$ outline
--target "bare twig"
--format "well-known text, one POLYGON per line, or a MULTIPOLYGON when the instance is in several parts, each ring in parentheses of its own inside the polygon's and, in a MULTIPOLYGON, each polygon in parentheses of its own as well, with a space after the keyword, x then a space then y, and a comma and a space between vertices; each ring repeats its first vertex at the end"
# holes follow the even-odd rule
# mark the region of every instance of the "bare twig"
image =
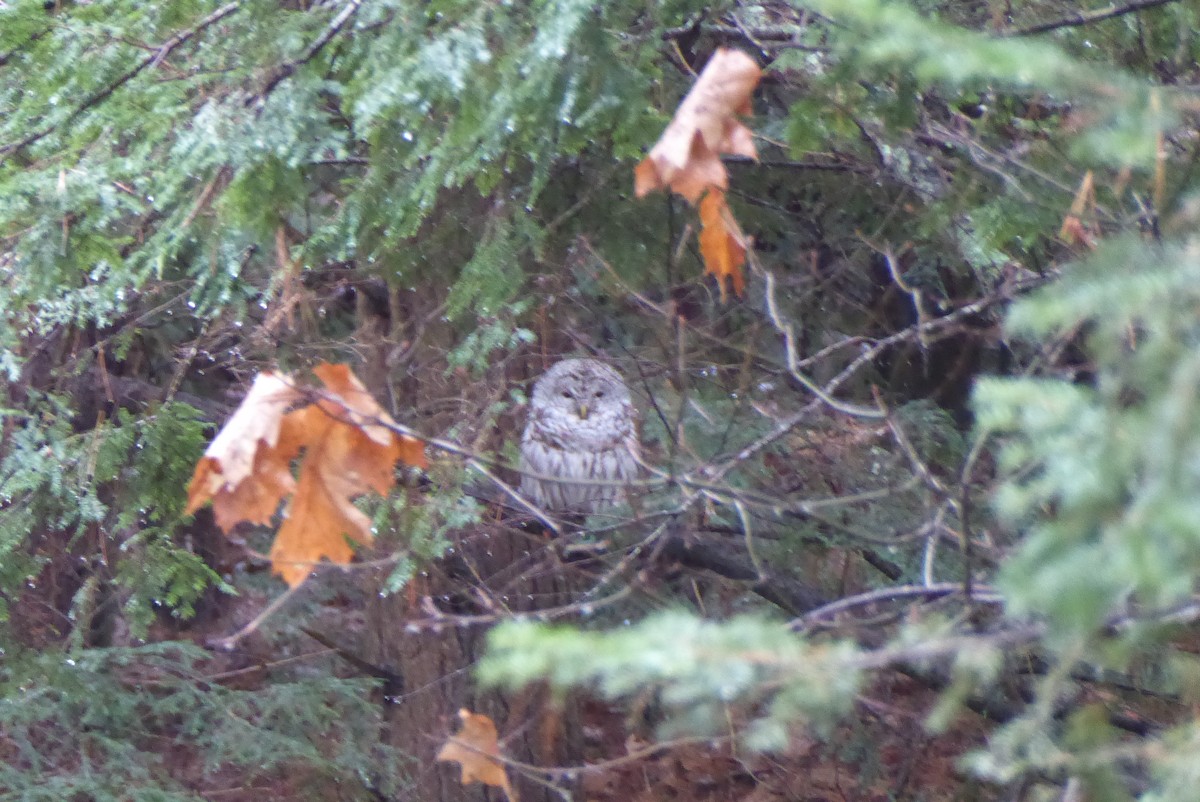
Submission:
POLYGON ((1134 0, 1130 2, 1111 5, 1105 8, 1071 13, 1058 19, 1002 31, 1000 35, 1008 37, 1035 35, 1066 27, 1074 27, 1086 25, 1124 15, 1158 7, 1179 1, 1177 0, 1134 0))
POLYGON ((762 268, 749 253, 751 263, 766 279, 765 298, 767 314, 772 324, 783 338, 786 354, 786 361, 789 374, 808 391, 834 410, 853 416, 872 419, 882 418, 883 414, 879 409, 862 406, 842 401, 832 396, 827 389, 820 387, 799 369, 799 357, 793 325, 782 318, 775 297, 775 281, 773 272, 762 268))
POLYGON ((236 632, 226 637, 215 639, 207 643, 208 647, 223 651, 231 651, 240 640, 256 631, 263 623, 273 615, 295 596, 298 591, 306 585, 302 583, 290 588, 272 601, 253 619, 247 624, 236 632))
POLYGON ((300 57, 280 65, 268 80, 260 92, 246 101, 247 106, 262 102, 280 83, 295 73, 298 68, 313 59, 341 30, 362 4, 363 0, 349 0, 333 19, 319 37, 313 41, 300 57))

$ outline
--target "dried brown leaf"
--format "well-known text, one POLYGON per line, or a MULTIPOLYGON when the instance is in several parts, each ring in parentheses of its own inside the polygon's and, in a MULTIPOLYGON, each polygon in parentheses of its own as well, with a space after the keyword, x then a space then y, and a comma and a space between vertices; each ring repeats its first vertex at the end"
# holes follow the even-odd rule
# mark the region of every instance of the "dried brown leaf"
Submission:
POLYGON ((727 285, 731 285, 735 294, 740 297, 744 293, 745 279, 742 269, 746 255, 745 238, 727 206, 724 193, 711 189, 700 202, 699 212, 703 228, 699 237, 700 249, 705 265, 706 272, 715 276, 719 286, 722 300, 726 299, 727 285))
POLYGON ((461 782, 464 786, 477 781, 486 785, 501 788, 511 802, 518 802, 500 759, 497 728, 488 716, 474 713, 464 708, 458 711, 462 724, 459 732, 447 740, 436 756, 437 761, 459 762, 462 772, 461 782))
POLYGON ((212 499, 217 523, 227 532, 238 522, 244 520, 262 524, 268 523, 283 498, 294 490, 294 483, 288 466, 298 449, 297 443, 281 436, 281 425, 285 412, 303 396, 287 375, 264 372, 257 377, 245 399, 206 450, 195 470, 188 489, 188 501, 185 514, 191 513, 212 499))
POLYGON ((668 187, 694 204, 711 188, 725 189, 727 185, 727 172, 720 159, 720 153, 758 158, 751 131, 736 118, 750 113, 750 97, 761 76, 761 69, 750 56, 738 50, 720 49, 711 58, 694 86, 681 103, 668 127, 647 157, 635 169, 635 193, 638 198, 656 189, 668 187))

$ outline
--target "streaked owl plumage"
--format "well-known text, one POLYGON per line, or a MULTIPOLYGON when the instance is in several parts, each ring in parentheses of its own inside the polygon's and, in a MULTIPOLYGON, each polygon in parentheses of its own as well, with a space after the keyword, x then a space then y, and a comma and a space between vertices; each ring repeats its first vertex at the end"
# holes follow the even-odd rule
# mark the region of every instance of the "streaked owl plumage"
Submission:
POLYGON ((579 481, 575 482, 555 482, 528 475, 522 475, 521 491, 536 505, 548 512, 573 513, 592 513, 623 500, 626 491, 617 483, 636 479, 638 470, 639 443, 635 425, 635 414, 628 388, 618 373, 607 365, 592 359, 566 359, 555 364, 535 383, 521 446, 521 469, 537 474, 579 481), (601 479, 610 484, 586 484, 588 479, 601 479))

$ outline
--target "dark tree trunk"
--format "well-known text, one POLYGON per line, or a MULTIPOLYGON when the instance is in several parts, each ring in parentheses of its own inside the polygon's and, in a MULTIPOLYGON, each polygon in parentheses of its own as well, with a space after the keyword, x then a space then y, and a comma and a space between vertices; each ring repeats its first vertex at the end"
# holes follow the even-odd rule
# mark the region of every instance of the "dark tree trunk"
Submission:
MULTIPOLYGON (((553 704, 545 687, 511 692, 480 691, 471 671, 483 654, 489 622, 455 623, 455 615, 489 615, 497 622, 513 614, 553 609, 572 602, 572 583, 549 538, 491 520, 457 534, 453 552, 425 567, 400 593, 382 598, 376 591, 387 577, 382 572, 370 577, 365 650, 368 660, 400 678, 387 701, 388 742, 411 757, 412 801, 433 802, 496 800, 503 796, 498 789, 484 789, 479 785, 461 786, 459 765, 434 761, 443 740, 458 729, 460 708, 488 715, 497 724, 503 755, 514 761, 545 768, 579 764, 581 757, 581 732, 575 703, 553 704), (431 615, 430 604, 446 616, 431 615)), ((387 365, 383 356, 400 332, 382 333, 387 323, 360 310, 359 342, 364 356, 363 381, 378 399, 392 398, 387 365)), ((510 768, 508 774, 521 802, 551 802, 564 796, 510 768)), ((421 388, 405 387, 407 404, 414 404, 421 388)), ((495 390, 503 393, 510 382, 501 377, 495 390)), ((411 319, 415 315, 393 312, 392 320, 411 319)), ((553 784, 568 791, 566 780, 554 776, 553 784)), ((491 433, 493 440, 506 437, 491 433)))
MULTIPOLYGON (((478 786, 462 788, 457 764, 435 763, 434 757, 445 737, 457 730, 457 711, 463 707, 492 717, 499 730, 503 754, 515 761, 548 769, 580 763, 580 727, 575 703, 554 703, 544 687, 515 692, 483 692, 476 686, 471 671, 484 652, 487 624, 438 623, 427 607, 431 604, 450 615, 529 613, 569 604, 572 599, 565 567, 555 562, 552 548, 538 536, 490 525, 461 539, 454 555, 438 561, 405 591, 393 596, 374 599, 367 612, 371 660, 394 671, 403 678, 403 689, 389 701, 389 742, 413 758, 414 799, 447 802, 484 799, 478 786)), ((510 768, 509 776, 522 802, 545 802, 562 799, 562 795, 510 768)), ((559 787, 569 791, 569 783, 560 776, 551 779, 559 787)))

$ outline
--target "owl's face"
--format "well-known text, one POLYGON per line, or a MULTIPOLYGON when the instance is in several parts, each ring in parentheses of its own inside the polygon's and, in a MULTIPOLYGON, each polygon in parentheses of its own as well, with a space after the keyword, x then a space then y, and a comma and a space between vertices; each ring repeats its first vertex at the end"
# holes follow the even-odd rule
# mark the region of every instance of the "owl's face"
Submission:
POLYGON ((532 400, 532 409, 540 411, 540 423, 555 422, 557 436, 564 444, 592 447, 609 447, 614 435, 628 435, 632 413, 630 393, 618 373, 607 365, 588 359, 568 359, 556 363, 535 384, 532 400))

